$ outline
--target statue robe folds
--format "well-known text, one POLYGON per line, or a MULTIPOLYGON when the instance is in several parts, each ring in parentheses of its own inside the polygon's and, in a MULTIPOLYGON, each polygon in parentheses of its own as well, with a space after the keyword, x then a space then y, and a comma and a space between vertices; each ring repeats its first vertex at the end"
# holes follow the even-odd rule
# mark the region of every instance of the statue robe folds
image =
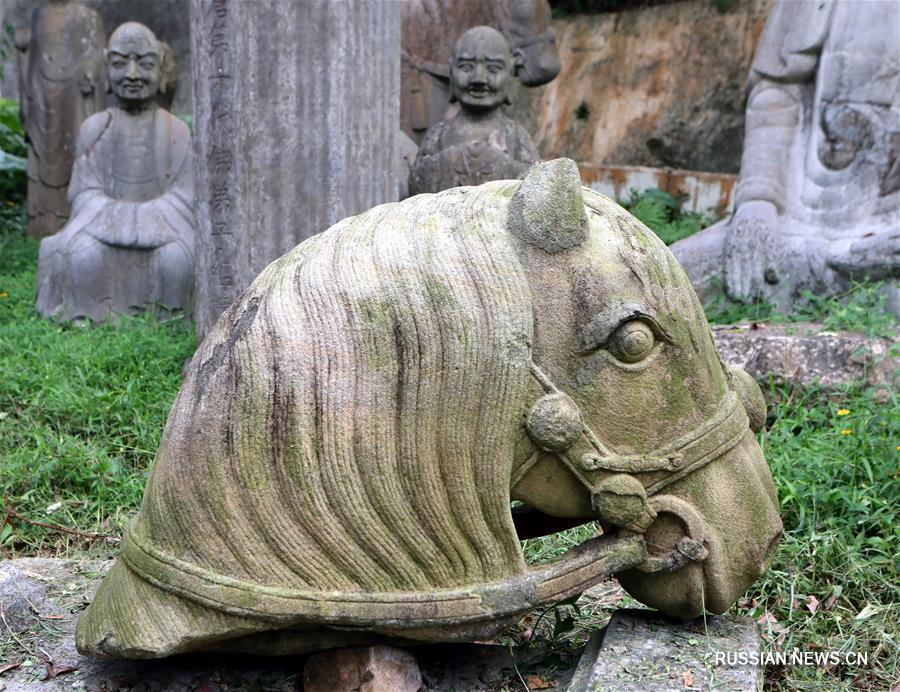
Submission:
POLYGON ((97 321, 158 306, 168 311, 187 310, 192 302, 194 241, 192 202, 193 190, 190 134, 186 125, 166 111, 155 107, 135 115, 114 107, 90 118, 82 125, 69 195, 73 214, 63 231, 42 241, 39 260, 37 309, 43 316, 66 320, 85 318, 97 321))
POLYGON ((540 158, 531 138, 523 128, 510 118, 503 116, 499 128, 492 132, 487 141, 462 142, 458 131, 461 127, 456 118, 442 121, 429 130, 410 172, 409 191, 411 195, 436 192, 454 187, 477 185, 494 180, 517 178, 540 158))

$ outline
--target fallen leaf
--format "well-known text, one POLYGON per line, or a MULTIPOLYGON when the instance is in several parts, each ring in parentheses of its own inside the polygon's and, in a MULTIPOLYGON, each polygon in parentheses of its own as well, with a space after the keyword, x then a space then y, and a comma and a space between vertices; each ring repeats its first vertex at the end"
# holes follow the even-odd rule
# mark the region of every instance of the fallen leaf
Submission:
POLYGON ((778 620, 770 613, 766 610, 757 620, 757 624, 764 625, 770 623, 774 623, 778 620))
POLYGON ((694 688, 694 677, 692 671, 688 669, 682 672, 683 684, 685 688, 694 688))
POLYGON ((61 507, 63 503, 60 500, 46 507, 45 511, 49 514, 53 513, 61 507))
POLYGON ((19 668, 22 663, 17 661, 12 663, 0 665, 0 675, 12 670, 19 668))
POLYGON ((526 684, 530 690, 548 689, 556 686, 556 682, 546 680, 536 675, 528 675, 526 678, 526 684))
POLYGON ((819 600, 813 595, 808 596, 808 602, 806 606, 811 613, 815 614, 819 606, 819 600))
POLYGON ((79 668, 76 666, 61 664, 63 665, 57 665, 47 661, 45 664, 46 671, 45 676, 41 679, 45 681, 53 679, 61 675, 72 672, 79 668))
POLYGON ((874 615, 879 612, 879 608, 868 603, 854 618, 854 620, 863 620, 868 618, 874 615))

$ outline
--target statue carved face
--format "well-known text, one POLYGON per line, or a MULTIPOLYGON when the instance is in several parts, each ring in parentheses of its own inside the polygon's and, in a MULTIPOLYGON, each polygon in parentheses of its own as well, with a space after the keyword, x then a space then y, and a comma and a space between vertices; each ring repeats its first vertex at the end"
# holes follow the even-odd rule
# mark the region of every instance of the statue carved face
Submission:
POLYGON ((139 107, 153 101, 157 93, 161 91, 163 58, 163 53, 159 43, 154 34, 144 26, 136 23, 126 23, 119 27, 111 36, 107 53, 107 64, 111 89, 123 107, 128 108, 139 107))
POLYGON ((460 38, 455 47, 450 69, 451 90, 453 98, 459 101, 463 108, 470 111, 489 111, 497 108, 509 100, 509 90, 514 77, 514 59, 508 43, 501 33, 489 27, 481 26, 466 31, 460 38))

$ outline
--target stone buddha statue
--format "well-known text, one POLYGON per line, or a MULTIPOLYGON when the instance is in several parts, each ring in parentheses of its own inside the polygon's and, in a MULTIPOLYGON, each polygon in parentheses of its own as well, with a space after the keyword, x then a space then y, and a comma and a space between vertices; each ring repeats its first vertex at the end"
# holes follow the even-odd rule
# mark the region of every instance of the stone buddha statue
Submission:
POLYGON ((855 279, 888 280, 885 285, 895 310, 900 264, 900 44, 896 30, 900 23, 900 5, 895 2, 853 2, 846 0, 799 2, 779 1, 772 9, 751 67, 744 146, 734 217, 671 247, 699 291, 709 290, 714 275, 723 276, 728 295, 741 300, 765 299, 783 310, 791 310, 809 292, 820 296, 837 294, 847 289, 855 279))
POLYGON ((41 237, 55 233, 64 226, 70 211, 66 193, 72 170, 79 127, 86 118, 103 109, 104 95, 102 86, 105 34, 101 18, 95 10, 67 0, 54 0, 35 8, 30 26, 16 31, 16 45, 19 51, 20 114, 28 142, 28 185, 27 198, 29 234, 41 237))
POLYGON ((190 309, 193 290, 194 231, 192 165, 190 134, 185 124, 158 105, 158 93, 166 91, 164 49, 149 28, 136 23, 125 23, 111 35, 106 57, 110 87, 118 104, 87 119, 81 126, 69 194, 73 212, 63 231, 42 241, 39 255, 37 310, 44 316, 65 320, 88 318, 95 321, 156 307, 171 311, 190 309))
POLYGON ((490 27, 480 26, 468 30, 457 40, 450 67, 451 97, 461 107, 456 115, 429 128, 421 145, 410 175, 409 194, 433 192, 459 186, 478 185, 487 181, 517 178, 539 158, 536 148, 527 132, 503 112, 502 106, 509 102, 509 93, 515 79, 515 61, 508 42, 500 32, 490 27))

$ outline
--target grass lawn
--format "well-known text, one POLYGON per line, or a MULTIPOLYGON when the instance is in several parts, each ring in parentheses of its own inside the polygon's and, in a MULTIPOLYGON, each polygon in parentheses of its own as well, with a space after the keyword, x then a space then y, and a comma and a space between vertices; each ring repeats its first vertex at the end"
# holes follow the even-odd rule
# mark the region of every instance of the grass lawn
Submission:
MULTIPOLYGON (((179 387, 181 367, 195 347, 192 327, 179 321, 160 325, 146 317, 94 328, 62 326, 38 318, 33 311, 37 242, 24 237, 21 205, 0 209, 0 548, 5 556, 114 554, 115 539, 137 507, 169 407, 179 387)), ((769 650, 836 650, 869 653, 869 665, 859 668, 788 667, 767 669, 768 688, 788 690, 889 689, 898 679, 900 512, 900 407, 895 393, 858 388, 835 392, 771 388, 768 426, 760 436, 778 488, 786 533, 770 571, 733 610, 758 620, 769 650)), ((570 663, 588 628, 601 624, 610 610, 623 604, 580 600, 530 620, 533 636, 564 664, 570 663)), ((896 322, 879 311, 878 294, 864 287, 842 304, 818 302, 815 316, 833 328, 851 326, 875 333, 896 330, 896 322)), ((546 560, 592 532, 589 527, 526 542, 529 558, 546 560)), ((721 318, 772 316, 762 307, 718 306, 721 318)))

